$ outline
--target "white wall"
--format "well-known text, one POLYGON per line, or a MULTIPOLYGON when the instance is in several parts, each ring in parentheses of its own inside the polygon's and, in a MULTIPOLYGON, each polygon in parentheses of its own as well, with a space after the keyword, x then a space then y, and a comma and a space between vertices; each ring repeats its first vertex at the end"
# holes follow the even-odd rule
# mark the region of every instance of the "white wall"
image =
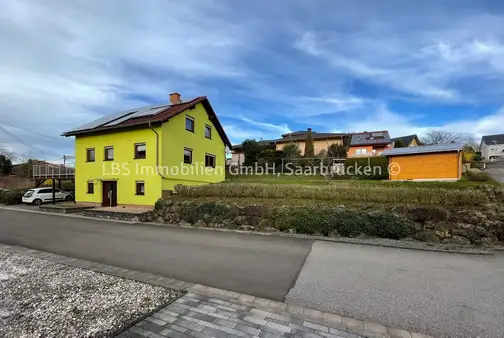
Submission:
POLYGON ((504 144, 490 145, 483 143, 481 148, 481 152, 482 158, 486 160, 490 159, 491 156, 503 156, 504 154, 504 144))

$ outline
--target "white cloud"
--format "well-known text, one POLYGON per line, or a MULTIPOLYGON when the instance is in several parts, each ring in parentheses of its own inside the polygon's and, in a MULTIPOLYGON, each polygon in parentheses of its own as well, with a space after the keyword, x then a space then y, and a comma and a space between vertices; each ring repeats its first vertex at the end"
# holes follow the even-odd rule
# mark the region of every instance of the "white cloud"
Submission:
MULTIPOLYGON (((167 94, 172 91, 179 91, 186 95, 205 95, 194 91, 196 79, 240 77, 244 69, 238 59, 240 49, 253 41, 242 26, 224 18, 229 16, 228 9, 215 1, 152 1, 145 3, 134 1, 54 1, 51 6, 34 0, 21 0, 5 3, 0 14, 0 44, 5 47, 0 54, 0 120, 57 137, 64 131, 94 119, 105 113, 111 113, 160 100, 168 101, 167 94)), ((73 140, 64 138, 49 144, 44 139, 28 133, 22 135, 29 144, 43 143, 52 152, 71 152, 73 140)), ((0 132, 0 143, 22 153, 30 149, 0 132)))
POLYGON ((279 134, 292 132, 286 124, 279 125, 268 123, 261 122, 252 120, 248 118, 242 116, 240 119, 248 124, 250 124, 261 129, 265 131, 271 132, 275 132, 279 134))
POLYGON ((339 29, 311 30, 303 32, 293 43, 293 47, 330 65, 336 74, 358 79, 407 94, 439 101, 464 101, 481 99, 478 95, 486 90, 491 91, 494 83, 485 86, 485 80, 493 82, 497 74, 504 75, 504 34, 496 27, 504 18, 496 15, 481 14, 472 16, 437 17, 429 22, 430 26, 416 20, 423 20, 423 16, 414 17, 408 26, 399 18, 382 17, 362 18, 358 29, 338 30, 339 29), (461 88, 458 82, 469 79, 480 82, 479 88, 461 88), (443 20, 449 20, 442 25, 438 24, 443 20))
MULTIPOLYGON (((179 91, 185 98, 201 95, 209 96, 233 142, 239 142, 248 137, 276 138, 286 131, 315 127, 321 132, 332 128, 340 130, 388 129, 394 134, 420 133, 429 127, 444 127, 465 130, 475 130, 475 134, 501 132, 502 112, 480 117, 474 121, 460 120, 440 126, 421 117, 391 112, 387 108, 387 102, 398 99, 408 103, 414 110, 415 102, 442 104, 473 102, 501 105, 504 86, 504 33, 500 13, 478 5, 468 10, 457 4, 414 6, 407 2, 380 3, 352 1, 336 3, 322 0, 315 6, 305 1, 279 0, 273 4, 263 1, 237 3, 225 0, 165 0, 139 1, 53 0, 50 5, 36 0, 6 1, 0 12, 0 43, 3 47, 0 59, 0 120, 58 138, 60 133, 106 114, 158 102, 166 102, 168 92, 179 91)), ((42 149, 44 158, 73 151, 73 139, 52 140, 15 129, 9 129, 28 143, 42 149)), ((0 144, 24 153, 31 150, 0 131, 0 144)))

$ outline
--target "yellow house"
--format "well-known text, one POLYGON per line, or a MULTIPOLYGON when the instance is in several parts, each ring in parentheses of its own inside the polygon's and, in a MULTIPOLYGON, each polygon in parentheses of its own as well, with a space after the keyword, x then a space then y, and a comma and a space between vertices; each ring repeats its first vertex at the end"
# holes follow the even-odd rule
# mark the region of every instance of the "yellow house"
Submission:
MULTIPOLYGON (((272 140, 261 140, 260 143, 271 149, 275 149, 277 151, 282 151, 287 144, 297 144, 302 155, 304 154, 306 141, 309 132, 311 132, 314 146, 314 153, 317 154, 326 149, 332 144, 343 145, 345 137, 348 137, 348 134, 342 133, 326 133, 312 132, 310 127, 305 131, 299 131, 281 135, 281 138, 272 140)), ((244 161, 244 156, 242 144, 232 146, 232 164, 242 164, 244 161)))
POLYGON ((173 189, 176 184, 197 185, 223 181, 225 177, 225 148, 231 145, 207 97, 198 97, 189 101, 181 101, 179 93, 171 93, 169 104, 134 109, 104 117, 62 134, 66 136, 75 136, 75 198, 77 202, 87 202, 105 206, 126 205, 152 205, 166 192, 173 189))

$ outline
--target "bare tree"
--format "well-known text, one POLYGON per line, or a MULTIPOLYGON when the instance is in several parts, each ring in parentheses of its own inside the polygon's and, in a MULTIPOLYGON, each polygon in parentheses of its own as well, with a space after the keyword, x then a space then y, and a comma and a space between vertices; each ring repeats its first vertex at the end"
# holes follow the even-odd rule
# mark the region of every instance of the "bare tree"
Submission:
POLYGON ((454 132, 439 130, 429 130, 422 138, 422 143, 427 144, 443 144, 456 143, 465 145, 468 144, 474 144, 474 139, 470 134, 466 133, 454 132))
POLYGON ((9 150, 3 146, 0 145, 0 155, 2 155, 4 156, 13 162, 17 160, 18 158, 18 156, 13 152, 9 150))

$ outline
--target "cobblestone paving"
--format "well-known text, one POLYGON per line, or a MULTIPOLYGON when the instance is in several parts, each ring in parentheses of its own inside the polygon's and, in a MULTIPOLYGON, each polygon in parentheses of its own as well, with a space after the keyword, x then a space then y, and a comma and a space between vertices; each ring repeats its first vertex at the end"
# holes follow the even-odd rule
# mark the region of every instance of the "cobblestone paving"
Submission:
MULTIPOLYGON (((270 311, 263 310, 231 301, 226 301, 189 292, 185 296, 149 317, 118 337, 203 337, 288 337, 335 337, 356 338, 361 336, 347 332, 342 317, 334 315, 327 315, 319 320, 310 321, 304 320, 302 315, 294 316, 285 311, 286 305, 282 303, 273 303, 270 311)), ((388 332, 383 326, 384 333, 388 332)))

